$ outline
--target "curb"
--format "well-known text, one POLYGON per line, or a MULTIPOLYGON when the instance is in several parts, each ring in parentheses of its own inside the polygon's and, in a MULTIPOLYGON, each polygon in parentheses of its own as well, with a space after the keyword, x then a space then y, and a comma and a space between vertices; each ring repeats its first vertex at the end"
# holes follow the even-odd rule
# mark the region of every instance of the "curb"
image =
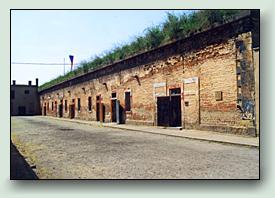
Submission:
POLYGON ((84 124, 92 126, 103 127, 113 128, 116 129, 133 131, 147 133, 161 135, 173 137, 183 138, 188 139, 200 141, 211 142, 224 144, 231 145, 244 146, 254 148, 259 148, 259 145, 244 144, 240 143, 233 142, 229 142, 218 140, 214 140, 202 138, 190 137, 181 136, 170 134, 166 134, 155 132, 146 131, 137 129, 132 129, 115 126, 110 126, 102 124, 102 126, 100 126, 94 123, 88 123, 76 120, 71 120, 64 118, 49 117, 47 118, 58 120, 62 120, 64 121, 77 123, 84 124))
POLYGON ((218 140, 214 140, 201 138, 190 137, 180 136, 170 134, 166 134, 154 132, 146 131, 135 129, 129 129, 118 127, 110 126, 106 126, 102 125, 105 127, 109 127, 110 128, 126 130, 140 132, 154 134, 162 135, 166 136, 182 138, 194 140, 209 142, 220 143, 230 145, 245 146, 247 147, 258 148, 260 147, 256 145, 246 144, 231 142, 227 142, 218 140))

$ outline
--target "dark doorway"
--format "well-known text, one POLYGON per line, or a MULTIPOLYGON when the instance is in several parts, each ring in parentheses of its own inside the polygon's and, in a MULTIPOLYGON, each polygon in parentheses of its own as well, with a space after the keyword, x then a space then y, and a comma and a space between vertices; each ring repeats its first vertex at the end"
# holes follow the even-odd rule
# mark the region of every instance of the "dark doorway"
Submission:
POLYGON ((44 107, 43 115, 46 116, 47 115, 46 111, 47 109, 46 104, 44 107))
POLYGON ((105 106, 102 102, 101 104, 102 114, 102 122, 106 121, 105 120, 105 106))
POLYGON ((104 103, 98 102, 96 104, 96 121, 99 121, 104 122, 105 120, 105 105, 103 104, 104 103))
POLYGON ((181 97, 179 96, 171 96, 170 99, 170 126, 173 127, 181 126, 181 97))
POLYGON ((117 105, 116 104, 117 100, 116 99, 112 99, 111 102, 111 121, 113 122, 117 122, 117 111, 116 113, 117 109, 116 107, 117 105))
POLYGON ((180 88, 175 88, 177 89, 170 89, 170 93, 169 91, 170 96, 158 97, 157 98, 157 125, 160 126, 165 126, 176 127, 181 126, 181 99, 180 88))
POLYGON ((69 116, 72 120, 75 116, 75 104, 74 103, 70 105, 69 106, 69 116))
POLYGON ((179 88, 169 89, 170 101, 170 106, 169 110, 170 110, 169 114, 170 122, 170 126, 173 127, 181 126, 181 89, 179 88))
POLYGON ((69 116, 72 120, 75 116, 75 105, 73 104, 69 106, 70 110, 69 108, 69 116))
POLYGON ((100 95, 96 96, 96 121, 100 121, 100 105, 101 107, 100 103, 101 103, 100 99, 100 95))
POLYGON ((18 109, 18 115, 21 116, 26 115, 26 107, 24 106, 19 106, 18 109))
POLYGON ((160 126, 169 126, 169 105, 170 101, 169 96, 164 96, 166 97, 157 97, 157 125, 160 126))
POLYGON ((100 121, 100 103, 98 102, 96 102, 96 121, 100 121))
POLYGON ((59 116, 59 117, 63 117, 63 104, 59 104, 58 109, 59 114, 58 112, 59 116))

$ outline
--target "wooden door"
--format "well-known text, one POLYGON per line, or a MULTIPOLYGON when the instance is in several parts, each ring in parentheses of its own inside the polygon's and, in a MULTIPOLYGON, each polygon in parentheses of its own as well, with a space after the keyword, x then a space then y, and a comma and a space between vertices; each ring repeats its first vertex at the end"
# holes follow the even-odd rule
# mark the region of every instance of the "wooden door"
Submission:
POLYGON ((181 96, 170 96, 169 114, 170 115, 169 118, 169 125, 172 127, 176 127, 181 126, 181 96))
POLYGON ((111 121, 113 122, 117 122, 117 114, 116 105, 117 107, 116 102, 117 100, 116 99, 112 99, 111 102, 111 121))
POLYGON ((171 97, 167 96, 162 96, 164 97, 157 97, 157 125, 160 126, 169 126, 169 109, 170 103, 169 98, 171 97))

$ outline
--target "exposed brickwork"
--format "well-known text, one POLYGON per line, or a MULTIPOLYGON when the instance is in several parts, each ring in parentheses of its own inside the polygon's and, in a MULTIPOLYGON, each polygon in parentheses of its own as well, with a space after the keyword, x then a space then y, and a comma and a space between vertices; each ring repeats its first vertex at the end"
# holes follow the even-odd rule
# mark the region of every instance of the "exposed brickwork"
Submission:
MULTIPOLYGON (((55 90, 45 91, 41 93, 41 99, 43 106, 47 103, 50 104, 46 114, 53 116, 57 116, 57 106, 51 112, 51 104, 57 101, 57 105, 60 104, 60 100, 63 99, 63 117, 69 117, 69 104, 72 104, 72 99, 75 99, 75 119, 96 120, 96 97, 100 94, 102 103, 104 107, 104 122, 111 122, 111 94, 116 91, 116 97, 120 102, 121 107, 125 109, 125 92, 131 92, 131 111, 127 112, 123 112, 125 122, 129 123, 153 125, 157 125, 157 102, 156 97, 169 95, 169 90, 173 88, 181 88, 181 104, 182 126, 186 128, 195 128, 204 127, 208 125, 219 126, 243 127, 242 121, 243 112, 237 107, 238 103, 238 91, 247 100, 254 101, 253 95, 254 91, 253 71, 252 44, 252 35, 250 31, 241 32, 232 36, 231 30, 219 28, 217 32, 223 33, 223 35, 217 35, 217 39, 206 37, 200 36, 200 41, 205 44, 204 48, 197 46, 196 41, 194 47, 191 39, 174 44, 177 51, 169 45, 170 48, 164 48, 163 50, 169 49, 175 52, 167 53, 170 56, 162 56, 161 48, 156 50, 160 54, 158 58, 147 55, 149 61, 141 61, 142 64, 137 65, 133 62, 128 62, 129 65, 134 64, 127 69, 123 69, 115 70, 121 66, 114 64, 112 70, 117 72, 110 72, 108 68, 98 71, 97 77, 80 83, 55 90), (238 70, 240 59, 246 64, 243 67, 241 91, 238 87, 238 70), (92 110, 88 111, 88 97, 92 97, 92 110), (222 97, 220 101, 215 98, 215 92, 220 92, 222 97), (68 106, 67 112, 64 111, 64 101, 67 100, 68 106), (240 54, 240 49, 239 40, 245 49, 240 54), (81 107, 79 111, 77 102, 79 97, 81 102, 81 107), (101 73, 107 71, 105 75, 101 73)), ((248 126, 253 126, 252 120, 249 120, 248 126)))

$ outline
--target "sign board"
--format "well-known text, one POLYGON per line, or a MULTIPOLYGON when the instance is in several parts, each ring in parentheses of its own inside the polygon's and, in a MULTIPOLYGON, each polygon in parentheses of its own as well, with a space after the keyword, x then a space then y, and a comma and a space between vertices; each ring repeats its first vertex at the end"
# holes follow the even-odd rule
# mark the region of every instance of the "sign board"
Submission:
POLYGON ((166 86, 166 83, 165 82, 161 82, 159 83, 154 83, 153 86, 154 88, 166 86))
POLYGON ((198 77, 190 77, 192 78, 185 79, 183 80, 185 84, 195 83, 198 82, 198 77))

